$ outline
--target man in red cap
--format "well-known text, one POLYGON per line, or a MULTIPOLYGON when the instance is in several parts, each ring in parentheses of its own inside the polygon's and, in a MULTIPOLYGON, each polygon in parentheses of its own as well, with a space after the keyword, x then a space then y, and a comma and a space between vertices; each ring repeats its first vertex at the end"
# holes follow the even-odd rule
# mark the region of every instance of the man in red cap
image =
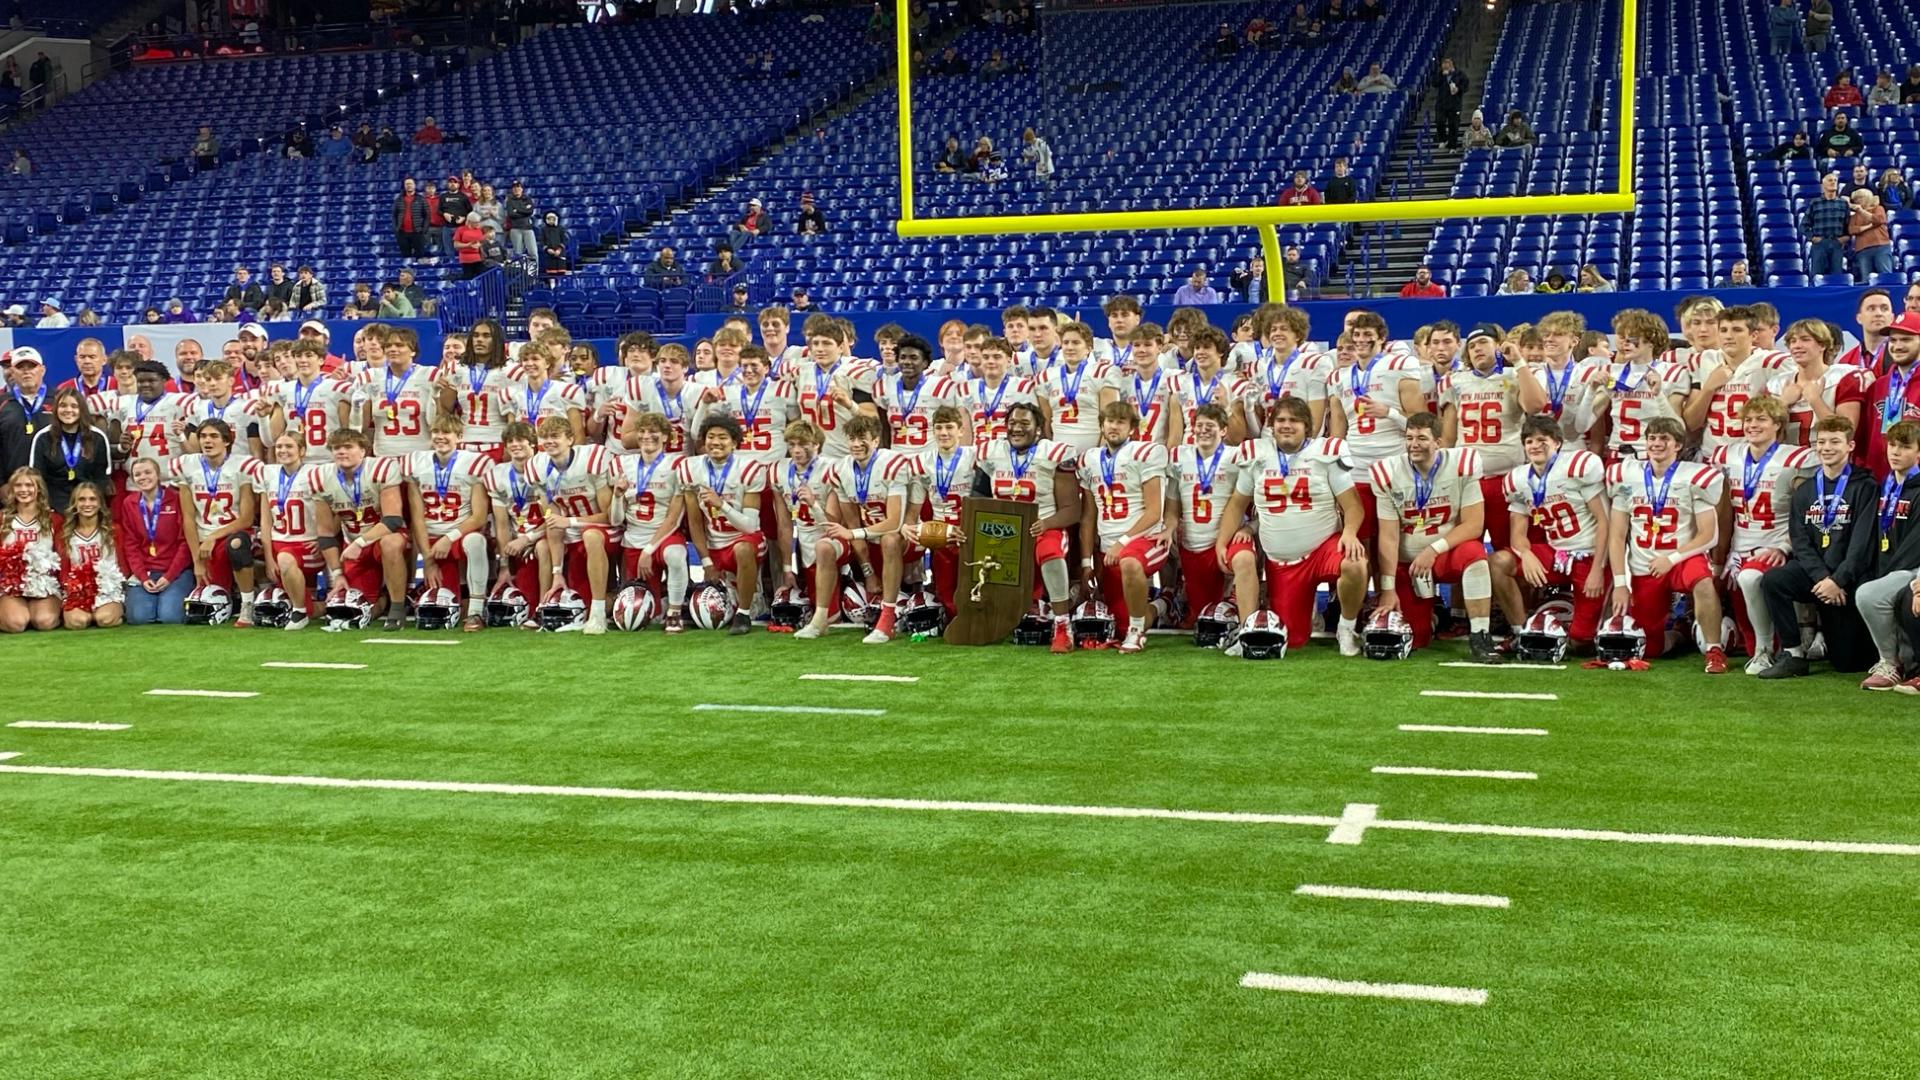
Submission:
POLYGON ((1877 478, 1885 479, 1889 469, 1883 433, 1894 424, 1906 420, 1920 420, 1920 376, 1920 370, 1916 370, 1916 360, 1920 360, 1920 311, 1908 311, 1889 323, 1884 332, 1884 364, 1868 395, 1861 419, 1862 430, 1856 438, 1855 464, 1872 469, 1877 478))

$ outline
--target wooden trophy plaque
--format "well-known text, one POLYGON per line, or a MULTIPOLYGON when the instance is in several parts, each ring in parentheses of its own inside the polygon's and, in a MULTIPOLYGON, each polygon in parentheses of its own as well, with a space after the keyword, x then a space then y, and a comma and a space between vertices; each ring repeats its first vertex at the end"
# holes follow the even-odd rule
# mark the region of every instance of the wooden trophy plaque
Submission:
POLYGON ((1006 642, 1031 604, 1034 586, 1032 525, 1036 522, 1037 508, 1033 503, 971 496, 964 501, 959 575, 955 591, 956 613, 943 638, 951 645, 986 645, 1006 642))

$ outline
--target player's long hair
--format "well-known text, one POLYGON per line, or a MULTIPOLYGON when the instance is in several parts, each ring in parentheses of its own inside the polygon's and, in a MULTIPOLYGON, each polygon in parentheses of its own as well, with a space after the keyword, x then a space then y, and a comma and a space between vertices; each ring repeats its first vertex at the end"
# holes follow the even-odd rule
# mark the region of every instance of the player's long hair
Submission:
POLYGON ((37 523, 40 532, 47 533, 51 527, 51 512, 48 489, 44 479, 36 470, 24 466, 15 470, 8 479, 5 500, 5 512, 0 514, 0 547, 4 547, 11 543, 16 519, 22 516, 14 500, 13 487, 22 480, 32 481, 36 494, 30 513, 26 516, 37 523))
POLYGON ((66 551, 77 533, 81 531, 80 514, 73 506, 81 494, 90 493, 94 495, 98 503, 92 526, 99 534, 103 559, 113 559, 116 555, 114 524, 107 497, 100 486, 91 482, 81 482, 72 490, 60 533, 60 551, 66 551))

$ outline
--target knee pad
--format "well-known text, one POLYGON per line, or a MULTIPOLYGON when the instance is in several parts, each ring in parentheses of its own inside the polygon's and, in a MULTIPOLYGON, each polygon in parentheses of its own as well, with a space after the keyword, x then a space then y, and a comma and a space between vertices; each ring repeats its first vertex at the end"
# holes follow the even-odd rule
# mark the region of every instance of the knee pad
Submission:
POLYGON ((230 566, 235 569, 250 569, 254 563, 250 539, 243 535, 237 535, 227 538, 226 545, 230 566))

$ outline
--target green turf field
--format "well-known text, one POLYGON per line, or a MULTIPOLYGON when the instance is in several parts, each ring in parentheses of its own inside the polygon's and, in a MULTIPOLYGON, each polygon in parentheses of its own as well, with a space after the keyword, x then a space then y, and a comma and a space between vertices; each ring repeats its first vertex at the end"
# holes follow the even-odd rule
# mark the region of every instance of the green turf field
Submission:
POLYGON ((1689 656, 1643 673, 1445 668, 1465 647, 1445 643, 1398 665, 1339 659, 1324 643, 1275 664, 1233 660, 1158 636, 1143 657, 905 643, 866 648, 847 630, 816 644, 758 635, 396 635, 460 642, 448 648, 362 644, 378 634, 181 629, 28 635, 0 644, 15 689, 0 720, 129 723, 119 732, 1 728, 0 842, 6 957, 0 982, 0 1076, 27 1078, 1080 1078, 1907 1077, 1920 1075, 1920 992, 1913 932, 1920 851, 1779 850, 1378 827, 1329 843, 1351 803, 1393 821, 1920 845, 1919 699, 1860 693, 1844 675, 1765 685, 1738 674, 1708 680, 1689 656), (1318 824, 622 798, 649 789, 1299 815, 1318 824), (46 767, 619 789, 596 794, 382 789, 33 774, 46 767), (1486 990, 1484 1006, 1312 995, 1241 987, 1248 972, 1486 990), (1510 907, 1470 907, 1295 895, 1303 884, 1504 896, 1510 907), (1537 773, 1532 781, 1374 774, 1381 765, 1537 773), (885 710, 881 716, 694 710, 703 703, 885 710), (1422 688, 1558 694, 1555 701, 1423 699, 1422 688), (1542 728, 1548 736, 1401 732, 1403 723, 1542 728), (920 675, 918 684, 801 681, 806 672, 920 675), (152 688, 258 691, 251 699, 148 698, 152 688), (269 661, 365 663, 365 670, 267 670, 269 661))

